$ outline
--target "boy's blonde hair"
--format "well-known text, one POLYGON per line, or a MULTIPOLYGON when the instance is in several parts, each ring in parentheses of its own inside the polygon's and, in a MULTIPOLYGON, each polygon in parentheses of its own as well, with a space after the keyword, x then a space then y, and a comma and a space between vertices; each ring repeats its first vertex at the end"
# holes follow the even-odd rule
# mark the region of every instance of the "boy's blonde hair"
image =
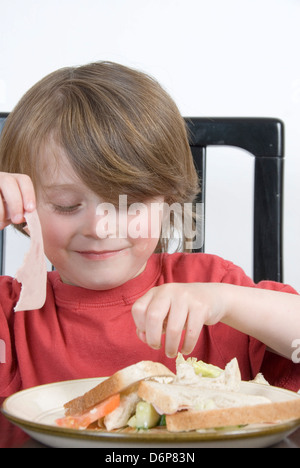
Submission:
MULTIPOLYGON (((74 170, 85 184, 106 201, 117 204, 119 194, 127 195, 129 203, 138 201, 142 202, 158 196, 163 196, 166 203, 192 203, 199 191, 199 182, 190 150, 185 122, 174 102, 168 94, 154 79, 143 73, 113 62, 96 62, 84 66, 63 68, 51 73, 36 84, 25 94, 7 119, 0 140, 0 171, 26 174, 31 177, 35 186, 42 185, 39 173, 42 147, 52 138, 63 148, 74 170)), ((167 246, 161 242, 158 250, 165 250, 167 246)))

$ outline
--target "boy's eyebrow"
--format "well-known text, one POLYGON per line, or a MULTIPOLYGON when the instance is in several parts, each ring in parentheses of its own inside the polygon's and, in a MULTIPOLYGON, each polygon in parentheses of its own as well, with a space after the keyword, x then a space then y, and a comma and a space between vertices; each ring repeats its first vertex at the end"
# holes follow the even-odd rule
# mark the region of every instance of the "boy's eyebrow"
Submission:
POLYGON ((78 185, 75 183, 67 183, 65 184, 59 184, 43 185, 43 189, 48 190, 62 190, 73 189, 77 189, 78 191, 78 185))

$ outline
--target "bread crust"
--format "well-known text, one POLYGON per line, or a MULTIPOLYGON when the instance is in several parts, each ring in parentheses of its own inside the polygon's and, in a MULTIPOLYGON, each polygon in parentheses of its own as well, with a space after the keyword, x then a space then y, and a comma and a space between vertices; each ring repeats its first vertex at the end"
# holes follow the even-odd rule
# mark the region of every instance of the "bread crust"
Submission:
POLYGON ((157 376, 175 376, 167 367, 160 363, 149 361, 140 361, 140 362, 122 369, 87 392, 83 395, 76 398, 68 402, 64 406, 66 416, 73 416, 81 414, 110 396, 122 392, 128 387, 145 378, 157 376))
POLYGON ((269 403, 253 406, 248 406, 232 408, 198 411, 188 410, 182 411, 166 416, 166 420, 167 430, 171 432, 179 432, 219 427, 253 424, 264 423, 276 423, 276 422, 300 419, 300 397, 293 400, 269 403))

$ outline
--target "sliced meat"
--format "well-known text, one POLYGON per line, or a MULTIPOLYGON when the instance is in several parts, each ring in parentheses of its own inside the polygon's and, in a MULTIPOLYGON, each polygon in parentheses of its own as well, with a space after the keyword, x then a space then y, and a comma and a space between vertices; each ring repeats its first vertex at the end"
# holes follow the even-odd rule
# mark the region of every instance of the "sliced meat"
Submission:
POLYGON ((16 304, 15 311, 39 309, 44 305, 46 297, 47 269, 44 251, 42 233, 39 218, 36 210, 29 213, 25 213, 25 218, 27 222, 27 228, 31 241, 29 250, 25 255, 23 264, 17 272, 15 277, 22 285, 21 291, 18 303, 16 304))

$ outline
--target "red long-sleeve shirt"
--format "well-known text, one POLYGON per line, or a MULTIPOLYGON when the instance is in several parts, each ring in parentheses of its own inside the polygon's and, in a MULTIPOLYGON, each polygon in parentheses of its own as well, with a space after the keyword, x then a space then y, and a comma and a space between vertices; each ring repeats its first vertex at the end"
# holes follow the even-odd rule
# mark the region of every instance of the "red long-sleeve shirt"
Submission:
MULTIPOLYGON (((0 397, 5 397, 21 389, 56 381, 110 375, 121 368, 142 360, 160 361, 175 371, 175 360, 166 357, 163 349, 153 350, 139 340, 136 335, 135 325, 131 315, 131 308, 136 299, 152 287, 171 282, 221 282, 295 293, 294 289, 286 285, 267 281, 255 285, 249 277, 237 266, 216 256, 205 254, 174 254, 155 254, 150 258, 144 271, 137 277, 117 288, 105 291, 93 291, 61 283, 58 272, 48 272, 47 296, 46 303, 42 309, 15 313, 13 309, 19 297, 20 285, 10 277, 0 277, 0 340, 1 345, 0 366, 0 397)), ((243 380, 250 380, 260 371, 272 385, 297 391, 300 387, 300 365, 265 350, 266 346, 257 340, 220 323, 212 326, 205 325, 192 355, 206 362, 214 364, 223 368, 235 356, 238 360, 243 380)))

